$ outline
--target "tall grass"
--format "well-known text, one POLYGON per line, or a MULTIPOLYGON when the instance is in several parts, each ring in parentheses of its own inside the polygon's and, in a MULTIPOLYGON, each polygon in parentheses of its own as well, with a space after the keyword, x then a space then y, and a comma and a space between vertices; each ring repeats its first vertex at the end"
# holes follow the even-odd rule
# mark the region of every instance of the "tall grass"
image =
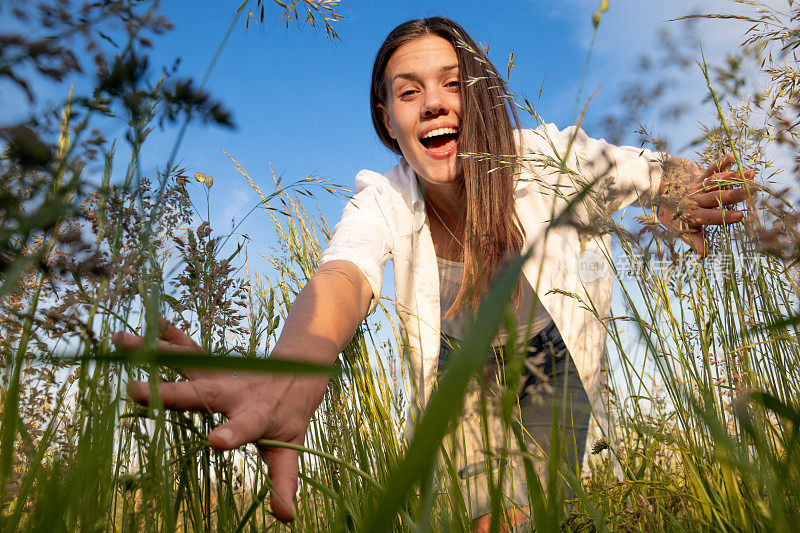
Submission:
MULTIPOLYGON (((471 528, 466 495, 459 492, 448 433, 498 326, 505 320, 505 303, 521 271, 522 257, 508 269, 482 304, 462 350, 455 354, 413 436, 404 433, 409 384, 404 368, 402 338, 387 307, 363 324, 331 370, 264 359, 296 294, 314 271, 330 230, 306 201, 312 194, 338 192, 332 185, 309 177, 287 184, 273 174, 269 190, 231 160, 254 191, 255 214, 270 223, 282 248, 269 258, 269 274, 250 269, 247 247, 213 231, 195 201, 198 196, 213 203, 213 181, 200 173, 194 181, 172 166, 151 181, 138 174, 138 154, 154 110, 131 123, 129 138, 138 140, 120 186, 112 186, 114 147, 108 150, 101 185, 86 195, 70 158, 83 125, 74 121, 71 97, 65 104, 52 163, 38 168, 23 165, 12 143, 3 160, 0 347, 4 368, 0 483, 2 530, 331 531, 465 531, 471 528), (125 384, 135 378, 156 382, 180 379, 179 369, 187 366, 280 372, 330 372, 329 390, 312 421, 301 456, 301 480, 296 522, 287 526, 274 521, 265 502, 271 483, 254 445, 230 453, 211 450, 205 436, 221 419, 217 416, 168 412, 157 404, 142 408, 125 399, 125 384), (143 331, 152 342, 161 315, 190 331, 210 355, 168 355, 149 349, 122 355, 111 350, 110 335, 117 330, 143 331)), ((800 219, 792 193, 771 182, 777 169, 766 156, 775 146, 785 151, 783 184, 799 179, 797 146, 798 8, 790 3, 786 15, 763 7, 753 12, 741 54, 752 58, 769 83, 765 92, 749 98, 734 94, 726 83, 742 73, 701 68, 719 120, 706 128, 698 156, 705 164, 734 151, 739 169, 754 168, 759 172, 745 223, 709 232, 710 258, 699 262, 657 226, 655 212, 645 212, 636 232, 610 218, 610 228, 621 244, 608 252, 626 310, 622 316, 602 316, 612 348, 609 400, 613 434, 590 440, 591 456, 580 477, 557 445, 548 460, 577 496, 565 505, 561 484, 537 478, 531 446, 513 420, 514 368, 521 369, 522 359, 511 349, 507 386, 485 410, 500 408, 510 438, 522 448, 532 519, 537 531, 645 531, 789 530, 800 520, 800 409, 798 364, 800 219)), ((498 479, 489 486, 495 513, 492 529, 499 532, 506 505, 498 479)), ((296 5, 327 15, 336 2, 294 2, 286 8, 287 21, 297 21, 296 5)), ((334 17, 319 23, 333 31, 334 17)))

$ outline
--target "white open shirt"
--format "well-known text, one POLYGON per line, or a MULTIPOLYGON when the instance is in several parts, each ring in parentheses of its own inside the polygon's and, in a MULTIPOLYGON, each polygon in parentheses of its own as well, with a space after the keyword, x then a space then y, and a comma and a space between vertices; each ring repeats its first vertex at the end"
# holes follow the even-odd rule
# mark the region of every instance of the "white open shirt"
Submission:
MULTIPOLYGON (((594 236, 580 227, 625 206, 656 197, 662 173, 661 154, 633 147, 620 147, 588 137, 584 131, 573 126, 560 131, 554 124, 544 124, 533 130, 519 130, 519 153, 522 163, 515 189, 516 209, 525 234, 525 249, 533 252, 522 270, 558 328, 575 363, 601 429, 606 429, 607 418, 599 389, 603 379, 606 333, 602 320, 609 316, 612 290, 611 270, 602 266, 586 275, 586 258, 591 262, 609 256, 611 235, 594 236), (577 195, 580 199, 570 207, 575 223, 550 224, 577 195), (564 173, 559 163, 570 147, 564 173), (590 185, 592 194, 578 194, 590 185)), ((440 344, 440 294, 436 258, 424 204, 413 168, 403 159, 384 175, 364 169, 356 175, 354 196, 347 205, 320 262, 344 259, 357 265, 374 291, 369 313, 374 310, 381 293, 383 269, 389 258, 393 260, 396 307, 407 348, 413 386, 409 430, 419 408, 425 405, 434 387, 440 344)))

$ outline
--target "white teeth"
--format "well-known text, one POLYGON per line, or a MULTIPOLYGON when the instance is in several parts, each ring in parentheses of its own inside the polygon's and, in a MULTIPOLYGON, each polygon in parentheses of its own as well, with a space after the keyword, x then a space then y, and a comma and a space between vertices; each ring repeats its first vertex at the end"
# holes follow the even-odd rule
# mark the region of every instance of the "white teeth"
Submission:
POLYGON ((439 128, 431 131, 422 136, 421 139, 423 139, 437 136, 442 135, 450 134, 454 134, 458 133, 458 129, 447 127, 439 128))

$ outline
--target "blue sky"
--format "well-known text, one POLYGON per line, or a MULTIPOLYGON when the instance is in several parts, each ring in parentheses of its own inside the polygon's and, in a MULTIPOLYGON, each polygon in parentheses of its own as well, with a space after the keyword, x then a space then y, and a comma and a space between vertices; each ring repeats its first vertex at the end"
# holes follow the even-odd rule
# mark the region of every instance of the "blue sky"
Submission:
MULTIPOLYGON (((216 178, 212 194, 212 222, 220 231, 247 212, 257 200, 220 148, 231 154, 266 191, 270 188, 269 163, 288 180, 314 173, 350 188, 356 173, 364 167, 383 172, 395 164, 397 158, 380 144, 371 127, 368 105, 369 76, 375 52, 387 33, 397 24, 410 18, 441 14, 458 20, 477 41, 488 44, 490 56, 502 72, 512 51, 516 62, 509 80, 515 92, 529 96, 545 120, 566 127, 574 122, 578 87, 592 35, 591 15, 599 3, 594 0, 522 0, 494 3, 473 0, 454 2, 421 1, 387 2, 356 0, 344 1, 340 11, 346 18, 338 25, 341 41, 331 42, 320 32, 307 27, 299 30, 274 21, 281 11, 266 0, 265 27, 252 26, 245 31, 243 17, 226 43, 206 88, 230 108, 237 126, 233 131, 196 126, 190 128, 179 153, 179 161, 192 173, 199 170, 216 178), (535 100, 544 82, 541 100, 535 100)), ((598 89, 584 124, 590 135, 602 136, 596 119, 616 104, 620 83, 634 75, 636 57, 653 49, 659 29, 668 26, 677 30, 677 24, 664 21, 700 9, 712 10, 731 8, 730 2, 718 1, 665 3, 652 1, 614 0, 602 20, 593 51, 583 97, 598 89)), ((153 64, 168 64, 180 56, 180 72, 201 78, 232 20, 236 3, 171 1, 164 4, 164 11, 175 24, 175 30, 156 41, 153 64)), ((250 237, 251 257, 265 250, 262 245, 272 241, 267 222, 262 213, 254 213, 241 228, 250 237)), ((156 132, 144 153, 144 171, 166 161, 175 131, 156 132)), ((738 41, 737 33, 707 24, 701 31, 707 55, 738 41)), ((685 140, 696 136, 696 120, 708 120, 711 111, 705 109, 691 119, 684 131, 674 124, 664 125, 671 135, 685 140)), ((702 99, 702 80, 697 70, 695 77, 676 89, 678 96, 694 102, 702 99)), ((345 200, 320 197, 320 207, 331 224, 336 220, 345 200)), ((522 115, 523 123, 534 124, 530 118, 522 115)))
MULTIPOLYGON (((571 121, 575 90, 585 56, 581 29, 590 30, 588 5, 575 21, 559 20, 560 15, 533 2, 514 2, 491 8, 487 2, 404 2, 392 3, 358 1, 345 3, 342 12, 347 18, 339 24, 342 41, 331 44, 320 32, 284 27, 283 23, 267 24, 264 29, 239 27, 227 43, 208 88, 231 108, 238 128, 234 131, 191 129, 181 149, 181 160, 189 167, 211 174, 232 198, 219 204, 218 216, 227 221, 245 198, 254 198, 219 148, 224 148, 248 170, 253 178, 269 184, 268 163, 289 179, 312 172, 349 187, 359 169, 387 170, 397 159, 379 143, 372 129, 368 105, 369 78, 375 51, 390 29, 407 18, 443 14, 459 20, 478 40, 489 44, 491 56, 503 71, 510 49, 518 59, 511 80, 519 90, 536 96, 543 80, 547 80, 541 104, 549 119, 565 125, 571 121)), ((189 17, 180 2, 169 4, 167 11, 178 26, 161 49, 183 57, 182 72, 202 73, 226 29, 232 15, 230 7, 193 10, 189 17)), ((332 221, 337 217, 343 201, 322 202, 323 209, 332 221)))
MULTIPOLYGON (((389 30, 407 19, 441 14, 459 21, 478 42, 489 44, 489 55, 502 73, 511 51, 516 60, 509 82, 515 92, 529 97, 544 120, 565 127, 574 123, 578 88, 592 38, 591 16, 600 0, 564 0, 462 1, 407 0, 399 2, 343 0, 340 11, 346 18, 337 25, 342 41, 331 42, 317 29, 286 27, 276 20, 281 10, 270 0, 265 0, 265 27, 252 25, 245 31, 243 16, 228 39, 205 87, 231 111, 237 128, 230 130, 191 124, 178 153, 178 161, 191 175, 198 171, 215 177, 211 195, 211 222, 216 231, 224 234, 257 204, 258 199, 221 149, 234 156, 266 193, 271 190, 270 163, 288 182, 311 173, 350 188, 357 172, 364 168, 385 172, 398 160, 380 144, 372 129, 368 105, 369 78, 375 53, 389 30)), ((659 33, 664 27, 679 33, 678 23, 666 21, 694 12, 737 12, 748 8, 726 0, 610 0, 610 8, 603 16, 589 62, 582 99, 597 89, 583 125, 590 135, 600 137, 599 117, 617 107, 622 83, 636 77, 637 57, 655 52, 659 33)), ((161 8, 175 25, 175 30, 155 39, 151 62, 155 72, 181 58, 179 74, 201 79, 229 27, 239 1, 165 0, 161 8)), ((698 122, 713 123, 714 109, 703 99, 708 95, 699 68, 685 70, 678 84, 670 88, 670 100, 693 104, 689 113, 679 122, 666 122, 651 112, 648 124, 679 148, 698 135, 698 122)), ((698 60, 700 38, 709 63, 718 64, 741 42, 745 28, 742 24, 704 21, 683 41, 698 60)), ((277 246, 271 221, 257 210, 239 227, 237 241, 247 234, 250 267, 269 276, 271 268, 259 254, 270 254, 277 246)), ((142 172, 150 177, 165 164, 176 138, 176 128, 153 132, 142 153, 142 172)), ((0 85, 0 124, 23 117, 30 109, 21 94, 0 85)), ((70 82, 75 81, 77 93, 90 90, 92 79, 80 77, 61 86, 37 86, 42 104, 62 102, 70 82)), ((332 228, 346 200, 319 194, 317 204, 332 228)), ((119 137, 114 180, 121 182, 128 154, 119 137)), ((393 295, 391 266, 384 275, 384 295, 393 295)), ((624 313, 618 286, 614 302, 615 313, 624 313)), ((195 198, 202 204, 204 196, 201 184, 193 183, 195 198)), ((101 168, 91 168, 84 174, 101 176, 101 168)), ((122 127, 117 131, 106 131, 110 138, 122 136, 122 127)), ((785 5, 786 0, 768 0, 768 4, 785 5)), ((629 334, 631 346, 637 343, 637 334, 629 334)), ((534 125, 528 116, 520 116, 527 126, 534 125)), ((661 67, 657 63, 653 75, 657 77, 661 67)))
MULTIPOLYGON (((271 0, 265 0, 265 27, 251 24, 246 31, 242 16, 224 46, 206 88, 232 111, 236 127, 233 131, 192 124, 178 152, 178 162, 189 171, 212 175, 215 180, 211 195, 211 224, 220 232, 230 228, 232 218, 238 222, 257 202, 257 198, 221 150, 229 152, 267 192, 271 189, 270 164, 289 181, 311 173, 351 188, 355 174, 363 167, 384 172, 396 163, 396 157, 380 144, 372 129, 368 106, 369 77, 375 52, 387 33, 405 19, 443 14, 460 22, 477 41, 488 44, 490 56, 502 73, 511 51, 516 61, 509 81, 514 92, 530 97, 543 119, 564 128, 574 123, 578 88, 592 38, 591 16, 600 0, 518 0, 502 2, 414 0, 399 2, 343 0, 339 12, 346 17, 337 26, 342 41, 330 42, 320 31, 307 27, 300 29, 275 22, 281 11, 271 0)), ((744 9, 726 0, 612 0, 602 20, 589 64, 583 98, 597 90, 583 125, 591 136, 602 136, 598 118, 616 107, 621 83, 636 76, 636 57, 654 51, 660 29, 679 30, 678 24, 667 20, 694 12, 735 11, 744 9)), ((201 79, 230 25, 239 1, 169 0, 162 3, 162 10, 175 25, 175 30, 155 39, 151 62, 157 75, 159 67, 181 59, 179 74, 201 79)), ((744 31, 742 25, 702 22, 688 40, 697 53, 700 38, 710 62, 715 63, 738 44, 744 31)), ((661 122, 654 116, 650 125, 682 146, 698 134, 697 123, 712 121, 713 110, 707 105, 694 105, 690 114, 678 123, 661 122)), ((251 238, 248 247, 252 265, 263 270, 267 265, 257 257, 275 244, 271 225, 263 213, 255 212, 239 228, 251 238)), ((176 136, 175 128, 154 132, 143 150, 143 173, 151 175, 166 162, 176 136)), ((671 88, 673 99, 692 103, 702 101, 706 92, 699 69, 690 68, 677 86, 671 88)), ((346 200, 319 195, 319 207, 332 227, 346 200)), ((25 109, 20 95, 3 90, 4 108, 0 112, 2 121, 25 109)), ((118 147, 116 179, 120 181, 126 160, 124 148, 118 147)), ((64 88, 42 91, 52 102, 64 97, 64 88)), ((77 91, 90 89, 89 80, 76 79, 77 91)), ((530 118, 522 115, 523 123, 534 125, 530 118)), ((108 131, 110 138, 122 131, 108 131)), ((201 185, 194 185, 200 199, 201 185)))
MULTIPOLYGON (((245 29, 243 16, 227 41, 206 88, 231 110, 237 127, 233 131, 192 124, 179 150, 179 162, 191 172, 200 171, 215 177, 211 220, 219 230, 229 226, 230 218, 241 218, 257 200, 220 148, 234 156, 257 182, 270 189, 269 163, 289 180, 313 173, 350 188, 359 169, 388 170, 397 158, 382 146, 372 130, 368 106, 369 75, 376 50, 388 32, 405 19, 444 14, 460 22, 477 41, 488 44, 490 56, 502 73, 511 51, 516 61, 509 80, 514 91, 531 98, 543 119, 563 127, 574 124, 576 97, 592 34, 591 16, 600 0, 517 0, 500 2, 415 0, 399 2, 343 0, 339 12, 346 17, 337 25, 342 41, 330 42, 323 33, 308 27, 297 29, 276 21, 281 9, 270 0, 265 0, 265 26, 245 29), (544 83, 540 101, 536 98, 544 83)), ((603 136, 597 119, 616 105, 621 83, 634 76, 637 56, 653 51, 660 28, 680 29, 666 20, 695 11, 737 10, 737 6, 726 0, 612 0, 599 28, 582 97, 598 89, 583 125, 591 136, 603 136)), ((155 39, 151 62, 156 76, 161 65, 170 65, 180 57, 179 74, 201 79, 233 19, 238 0, 226 2, 169 0, 162 3, 162 10, 175 25, 175 30, 155 39)), ((733 48, 741 36, 741 27, 704 22, 697 31, 712 62, 722 58, 721 51, 733 48)), ((154 132, 144 149, 142 170, 149 175, 167 160, 176 135, 175 129, 154 132)), ((697 135, 696 122, 709 120, 712 111, 706 105, 680 124, 651 122, 658 132, 668 134, 678 147, 697 135)), ((675 99, 698 102, 705 96, 699 69, 690 70, 690 76, 672 90, 675 99)), ((4 90, 0 120, 19 115, 27 109, 20 94, 4 90)), ((261 231, 263 215, 255 215, 242 226, 256 245, 270 236, 261 231)), ((345 201, 320 197, 322 212, 334 223, 345 201)), ((43 89, 44 100, 57 103, 65 93, 64 87, 43 89)), ((118 179, 124 169, 125 149, 118 145, 118 179)), ((89 90, 90 79, 75 79, 77 92, 89 90)), ((522 114, 523 122, 531 126, 534 121, 522 114)), ((109 137, 120 136, 121 131, 108 131, 109 137)))

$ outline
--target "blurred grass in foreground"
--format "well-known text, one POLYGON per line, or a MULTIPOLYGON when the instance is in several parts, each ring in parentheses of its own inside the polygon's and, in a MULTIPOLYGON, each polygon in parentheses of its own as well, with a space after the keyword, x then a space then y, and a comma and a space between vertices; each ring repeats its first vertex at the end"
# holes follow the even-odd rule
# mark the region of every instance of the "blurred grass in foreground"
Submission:
MULTIPOLYGON (((315 368, 278 368, 265 359, 293 298, 314 270, 329 228, 299 200, 335 187, 310 177, 287 185, 274 175, 274 187, 266 193, 236 164, 253 189, 283 248, 270 258, 272 274, 250 271, 245 243, 229 246, 234 234, 216 236, 188 191, 199 186, 213 202, 213 181, 201 174, 194 183, 172 164, 151 181, 138 174, 137 157, 162 94, 157 91, 141 95, 127 133, 134 149, 121 186, 111 185, 114 145, 106 149, 104 178, 95 188, 82 179, 76 147, 87 123, 74 112, 72 95, 62 110, 56 146, 47 154, 27 132, 6 145, 0 187, 0 259, 2 263, 0 343, 3 365, 0 482, 3 530, 248 531, 276 530, 319 531, 464 531, 471 525, 443 439, 498 324, 520 263, 510 268, 485 301, 457 364, 445 375, 410 443, 403 430, 409 382, 402 365, 402 341, 388 310, 386 319, 368 319, 338 360, 326 396, 311 424, 302 458, 298 518, 290 527, 275 523, 264 502, 270 481, 253 446, 226 454, 210 450, 204 436, 218 421, 215 417, 134 406, 123 395, 130 379, 175 380, 180 375, 166 364, 186 362, 148 351, 123 355, 112 353, 109 338, 114 331, 142 329, 152 341, 156 316, 164 316, 191 332, 212 356, 195 359, 206 366, 319 371, 315 368)), ((798 260, 800 256, 796 186, 800 177, 796 126, 800 8, 790 3, 785 13, 753 5, 748 34, 726 69, 704 70, 720 121, 705 128, 699 158, 706 164, 733 150, 742 168, 755 168, 759 177, 745 223, 708 232, 711 259, 700 263, 671 246, 675 237, 660 230, 653 213, 646 213, 638 235, 614 223, 604 230, 618 235, 621 253, 607 251, 628 309, 624 316, 602 317, 618 357, 610 370, 609 404, 613 432, 590 439, 588 466, 562 464, 560 451, 550 456, 551 466, 577 494, 577 501, 562 505, 559 484, 539 480, 525 455, 533 521, 538 531, 787 531, 800 521, 800 373, 798 260), (749 60, 768 82, 762 94, 738 96, 738 65, 749 60), (784 155, 777 167, 767 159, 777 149, 784 155), (640 349, 631 349, 632 330, 641 338, 640 349)), ((530 448, 506 409, 508 436, 530 448)), ((304 2, 310 10, 335 8, 335 2, 304 2)), ((491 486, 496 509, 503 509, 501 486, 491 486)), ((520 363, 512 350, 509 367, 520 363)))

